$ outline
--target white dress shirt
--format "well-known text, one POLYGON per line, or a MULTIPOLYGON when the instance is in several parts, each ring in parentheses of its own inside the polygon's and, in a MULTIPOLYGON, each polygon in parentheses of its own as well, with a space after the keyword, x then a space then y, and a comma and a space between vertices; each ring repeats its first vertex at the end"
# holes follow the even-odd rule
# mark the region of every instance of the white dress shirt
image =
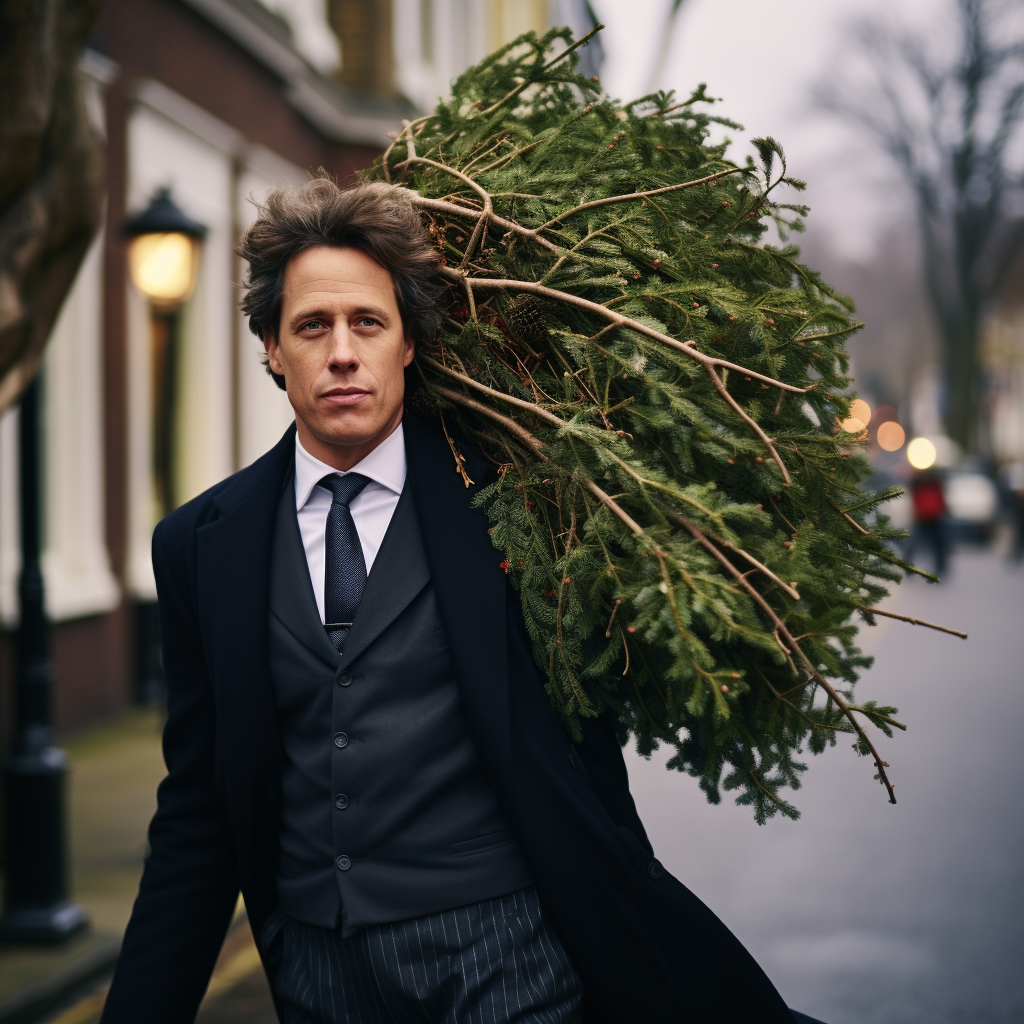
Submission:
MULTIPOLYGON (((390 435, 349 471, 367 477, 370 481, 351 502, 349 508, 359 537, 368 575, 385 535, 405 483, 406 463, 403 428, 401 424, 390 435)), ((317 483, 329 474, 346 475, 310 455, 303 447, 296 433, 295 444, 295 494, 298 523, 311 580, 321 619, 325 623, 325 535, 327 518, 333 499, 332 493, 317 483)))

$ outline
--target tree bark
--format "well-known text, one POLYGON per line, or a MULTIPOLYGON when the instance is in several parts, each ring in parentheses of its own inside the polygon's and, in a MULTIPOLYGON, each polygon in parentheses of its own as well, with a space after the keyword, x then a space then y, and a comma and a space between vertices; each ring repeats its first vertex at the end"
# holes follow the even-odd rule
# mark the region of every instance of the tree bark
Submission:
POLYGON ((80 56, 102 0, 0 0, 0 411, 18 398, 37 371, 48 335, 99 224, 104 178, 102 144, 88 117, 79 67, 80 56))

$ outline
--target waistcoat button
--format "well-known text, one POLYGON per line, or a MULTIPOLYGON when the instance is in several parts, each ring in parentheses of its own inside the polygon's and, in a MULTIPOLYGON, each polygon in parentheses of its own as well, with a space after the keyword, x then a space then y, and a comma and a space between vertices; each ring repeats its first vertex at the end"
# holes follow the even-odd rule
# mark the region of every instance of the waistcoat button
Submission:
POLYGON ((340 810, 346 809, 349 804, 349 799, 346 794, 338 794, 335 798, 335 807, 340 810))
POLYGON ((352 681, 351 673, 344 671, 337 677, 338 684, 344 687, 350 685, 352 681))
POLYGON ((351 859, 345 855, 341 855, 336 858, 336 865, 339 870, 346 871, 351 867, 351 859))
POLYGON ((659 860, 654 859, 650 861, 647 871, 648 870, 649 877, 656 880, 660 878, 664 872, 663 866, 659 860))
POLYGON ((347 746, 349 741, 347 734, 343 732, 338 732, 334 737, 334 744, 339 748, 343 748, 347 746))

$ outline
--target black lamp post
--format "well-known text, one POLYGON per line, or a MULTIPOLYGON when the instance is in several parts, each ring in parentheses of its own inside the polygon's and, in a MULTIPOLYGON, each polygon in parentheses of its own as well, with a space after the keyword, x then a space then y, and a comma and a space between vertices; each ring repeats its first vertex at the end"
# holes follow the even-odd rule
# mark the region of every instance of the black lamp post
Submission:
POLYGON ((40 388, 37 376, 22 397, 19 418, 20 494, 22 566, 19 584, 20 620, 17 636, 16 715, 11 755, 4 767, 6 845, 5 912, 0 921, 0 942, 55 942, 74 934, 88 923, 84 911, 69 899, 65 796, 67 771, 67 755, 54 745, 51 703, 53 667, 41 569, 40 432, 40 388))
MULTIPOLYGON (((126 219, 122 231, 129 240, 129 265, 134 285, 150 304, 152 346, 151 350, 152 446, 153 485, 157 506, 162 516, 177 507, 174 476, 178 364, 180 353, 180 309, 194 291, 205 227, 187 216, 175 203, 168 188, 157 190, 145 210, 126 219)), ((155 703, 163 686, 158 625, 155 604, 139 603, 135 607, 136 697, 141 704, 155 703)))

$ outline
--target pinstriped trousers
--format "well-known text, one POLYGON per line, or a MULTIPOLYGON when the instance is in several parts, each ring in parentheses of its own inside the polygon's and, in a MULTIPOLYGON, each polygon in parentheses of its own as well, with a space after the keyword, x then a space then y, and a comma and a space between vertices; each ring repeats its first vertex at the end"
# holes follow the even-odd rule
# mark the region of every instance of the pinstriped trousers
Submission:
POLYGON ((334 931, 288 919, 283 927, 281 961, 275 986, 283 1024, 506 1024, 579 1024, 583 988, 565 950, 544 917, 536 890, 531 887, 502 897, 408 921, 365 928, 347 938, 334 931))

